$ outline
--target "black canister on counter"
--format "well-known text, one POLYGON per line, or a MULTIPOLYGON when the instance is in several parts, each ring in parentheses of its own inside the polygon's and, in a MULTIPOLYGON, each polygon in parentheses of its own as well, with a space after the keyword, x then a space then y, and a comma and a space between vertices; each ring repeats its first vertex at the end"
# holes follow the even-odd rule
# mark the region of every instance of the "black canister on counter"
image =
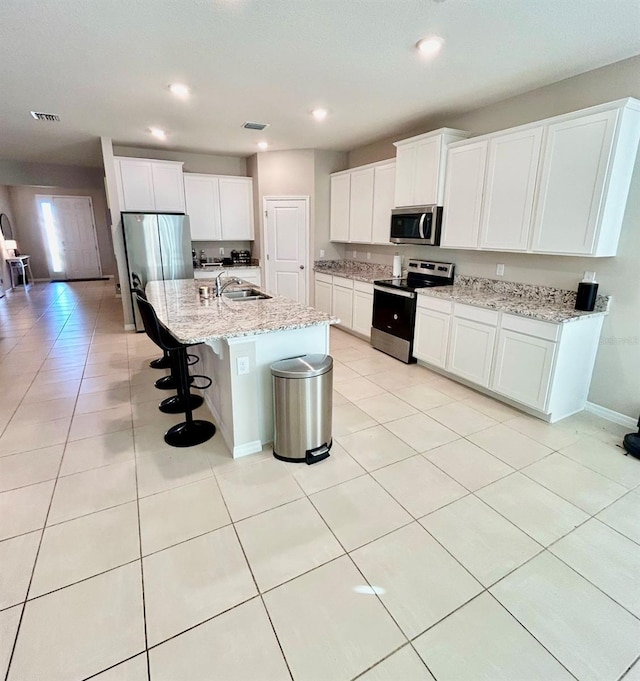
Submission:
POLYGON ((594 311, 598 288, 598 283, 594 282, 583 282, 578 283, 578 288, 575 305, 575 310, 586 311, 594 311))

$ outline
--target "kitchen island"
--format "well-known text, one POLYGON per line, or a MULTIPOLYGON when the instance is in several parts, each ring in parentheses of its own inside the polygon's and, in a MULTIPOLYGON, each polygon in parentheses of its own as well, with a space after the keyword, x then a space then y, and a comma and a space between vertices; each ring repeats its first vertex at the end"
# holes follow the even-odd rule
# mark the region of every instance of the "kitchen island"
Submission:
MULTIPOLYGON (((273 407, 270 365, 280 359, 314 353, 329 354, 329 324, 338 323, 337 319, 328 314, 280 296, 272 296, 261 289, 257 289, 269 298, 254 300, 231 299, 226 296, 201 298, 198 291, 200 286, 209 286, 215 291, 215 279, 151 281, 145 289, 160 321, 183 343, 201 343, 188 351, 201 359, 194 373, 208 375, 214 382, 203 393, 221 434, 234 458, 257 452, 273 440, 273 407)), ((248 283, 234 284, 229 278, 222 280, 226 293, 257 286, 248 283)))

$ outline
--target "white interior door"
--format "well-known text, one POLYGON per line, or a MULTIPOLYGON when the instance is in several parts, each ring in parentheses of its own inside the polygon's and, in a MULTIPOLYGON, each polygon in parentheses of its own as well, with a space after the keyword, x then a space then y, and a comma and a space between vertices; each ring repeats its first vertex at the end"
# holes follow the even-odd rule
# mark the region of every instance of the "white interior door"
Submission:
POLYGON ((91 197, 52 197, 52 203, 54 220, 59 240, 59 251, 62 261, 64 278, 69 279, 98 278, 102 276, 99 258, 91 197))
POLYGON ((102 276, 95 223, 93 217, 93 205, 89 196, 38 196, 37 200, 49 264, 49 272, 52 279, 93 279, 102 276))
POLYGON ((272 292, 292 299, 303 304, 307 304, 308 276, 308 197, 291 199, 267 198, 264 202, 265 213, 266 273, 267 289, 272 292))

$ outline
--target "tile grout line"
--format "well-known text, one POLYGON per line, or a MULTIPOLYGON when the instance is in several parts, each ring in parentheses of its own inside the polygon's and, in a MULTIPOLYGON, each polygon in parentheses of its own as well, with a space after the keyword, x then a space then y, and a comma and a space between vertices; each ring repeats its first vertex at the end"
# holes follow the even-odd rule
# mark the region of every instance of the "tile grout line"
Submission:
MULTIPOLYGON (((47 525, 47 520, 52 507, 60 471, 64 457, 64 451, 58 466, 58 472, 52 490, 42 528, 39 541, 34 560, 29 580, 25 594, 25 600, 23 604, 17 628, 15 633, 10 655, 7 664, 7 670, 5 676, 5 681, 8 679, 15 653, 22 624, 27 606, 27 599, 31 586, 35 572, 47 525)), ((67 429, 67 437, 69 430, 67 429)))

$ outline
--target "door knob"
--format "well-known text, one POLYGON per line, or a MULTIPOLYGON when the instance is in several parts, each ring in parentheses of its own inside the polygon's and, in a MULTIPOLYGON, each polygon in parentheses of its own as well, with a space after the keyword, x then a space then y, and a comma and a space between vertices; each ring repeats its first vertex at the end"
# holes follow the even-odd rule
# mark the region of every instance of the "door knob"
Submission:
POLYGON ((304 265, 300 265, 300 269, 303 270, 304 270, 304 265))

